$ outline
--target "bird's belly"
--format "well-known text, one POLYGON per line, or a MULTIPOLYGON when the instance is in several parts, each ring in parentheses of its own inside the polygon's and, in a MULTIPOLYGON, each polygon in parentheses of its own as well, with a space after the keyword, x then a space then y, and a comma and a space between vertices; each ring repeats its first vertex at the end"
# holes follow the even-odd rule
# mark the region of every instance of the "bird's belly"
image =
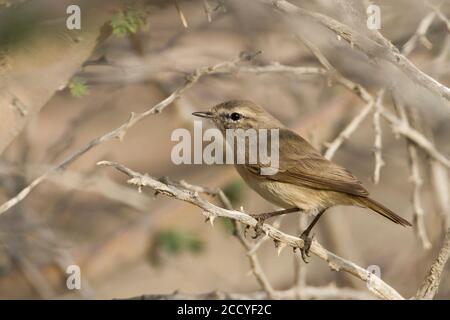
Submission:
POLYGON ((284 208, 297 207, 304 211, 311 212, 315 212, 321 209, 325 209, 334 205, 337 204, 335 199, 337 193, 330 191, 318 190, 296 185, 270 180, 263 176, 258 177, 248 172, 244 167, 236 166, 238 172, 249 186, 264 198, 274 204, 284 208))

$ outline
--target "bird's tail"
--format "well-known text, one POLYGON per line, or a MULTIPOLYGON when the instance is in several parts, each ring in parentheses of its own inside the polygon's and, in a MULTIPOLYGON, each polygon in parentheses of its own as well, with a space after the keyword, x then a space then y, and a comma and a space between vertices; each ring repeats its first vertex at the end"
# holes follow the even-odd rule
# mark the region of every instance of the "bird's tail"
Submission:
POLYGON ((392 221, 403 226, 413 226, 410 222, 396 214, 389 209, 372 199, 367 197, 358 197, 358 202, 362 205, 374 211, 392 221))

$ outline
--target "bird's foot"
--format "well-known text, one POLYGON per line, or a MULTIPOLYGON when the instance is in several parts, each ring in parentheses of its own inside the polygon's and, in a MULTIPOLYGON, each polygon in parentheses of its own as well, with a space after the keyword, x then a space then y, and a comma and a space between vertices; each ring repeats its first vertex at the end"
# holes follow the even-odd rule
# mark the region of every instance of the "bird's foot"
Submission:
MULTIPOLYGON (((253 218, 257 220, 257 224, 255 225, 254 230, 255 234, 252 237, 252 239, 256 239, 260 237, 263 233, 262 226, 267 219, 268 217, 264 214, 254 214, 256 215, 251 215, 253 218)), ((244 235, 245 237, 245 234, 244 235)))
POLYGON ((309 237, 309 232, 303 232, 299 238, 303 240, 303 245, 301 249, 300 248, 302 260, 306 263, 309 263, 308 259, 306 259, 310 257, 310 249, 314 236, 314 235, 311 237, 309 237))

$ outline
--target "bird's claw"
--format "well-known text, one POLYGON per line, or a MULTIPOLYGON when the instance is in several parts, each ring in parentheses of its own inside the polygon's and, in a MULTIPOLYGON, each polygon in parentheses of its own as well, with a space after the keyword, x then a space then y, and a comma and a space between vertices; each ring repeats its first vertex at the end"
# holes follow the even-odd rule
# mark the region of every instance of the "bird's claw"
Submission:
POLYGON ((247 234, 247 230, 251 228, 250 227, 249 225, 246 225, 243 231, 244 238, 246 238, 247 234))
POLYGON ((257 220, 257 223, 254 228, 255 233, 252 237, 252 239, 256 239, 260 237, 261 236, 263 232, 262 227, 263 224, 266 219, 266 218, 261 215, 251 215, 253 218, 257 220))
POLYGON ((306 263, 309 263, 308 259, 306 259, 310 257, 310 249, 314 236, 313 234, 313 237, 309 237, 308 233, 303 232, 299 238, 303 240, 303 244, 302 248, 300 248, 302 260, 306 263))

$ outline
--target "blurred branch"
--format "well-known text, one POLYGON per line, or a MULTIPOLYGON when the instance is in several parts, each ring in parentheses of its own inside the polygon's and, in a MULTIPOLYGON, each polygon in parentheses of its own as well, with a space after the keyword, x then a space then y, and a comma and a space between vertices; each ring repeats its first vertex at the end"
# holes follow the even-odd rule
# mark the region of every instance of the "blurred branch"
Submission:
POLYGON ((438 151, 432 142, 427 139, 423 134, 414 129, 389 111, 383 108, 381 114, 391 125, 394 132, 403 136, 408 139, 412 142, 419 147, 431 157, 443 165, 448 169, 450 169, 450 160, 438 151))
POLYGON ((188 28, 188 23, 182 10, 181 9, 180 4, 179 6, 178 0, 174 0, 174 4, 179 15, 181 21, 184 27, 184 28, 188 28))
POLYGON ((372 110, 374 105, 374 101, 372 100, 365 106, 339 134, 329 145, 324 155, 326 159, 331 159, 335 154, 342 144, 350 137, 366 118, 372 110))
POLYGON ((432 45, 426 36, 429 28, 433 22, 436 16, 436 12, 430 12, 422 19, 416 31, 412 37, 406 42, 402 48, 402 55, 408 56, 416 47, 418 42, 428 49, 431 49, 432 45))
MULTIPOLYGON (((430 171, 432 192, 435 208, 442 221, 442 231, 445 232, 450 226, 450 187, 448 173, 445 166, 443 164, 428 156, 427 163, 430 171)), ((432 74, 439 79, 445 73, 444 69, 447 64, 447 59, 450 47, 450 34, 447 34, 441 48, 439 53, 436 56, 431 63, 432 74)), ((433 145, 435 144, 434 134, 429 125, 423 122, 423 132, 433 145)))
MULTIPOLYGON (((137 194, 132 190, 117 183, 113 180, 107 177, 93 174, 70 172, 66 171, 57 176, 50 176, 48 180, 63 187, 77 190, 95 192, 109 199, 121 202, 140 211, 147 211, 150 204, 150 198, 141 194, 137 194)), ((0 173, 3 174, 23 176, 25 179, 29 175, 38 172, 42 172, 48 168, 44 167, 28 165, 24 168, 21 166, 0 162, 0 173)))
MULTIPOLYGON (((249 261, 252 273, 263 290, 267 293, 267 297, 271 299, 277 299, 279 298, 269 281, 261 266, 258 258, 256 252, 259 246, 258 243, 253 245, 249 243, 245 237, 245 231, 241 230, 240 224, 235 220, 233 220, 234 226, 233 234, 244 248, 246 251, 246 255, 249 261)), ((231 202, 229 199, 221 189, 214 190, 190 184, 184 181, 174 182, 165 177, 165 178, 159 180, 181 188, 183 189, 199 193, 203 193, 218 197, 219 199, 226 209, 233 210, 231 202)), ((213 225, 214 218, 207 218, 213 225)))
MULTIPOLYGON (((422 204, 421 196, 423 181, 420 169, 420 161, 417 148, 410 140, 406 140, 411 173, 410 180, 413 184, 412 204, 413 206, 413 221, 417 237, 418 237, 424 249, 430 249, 431 245, 426 230, 424 218, 425 214, 422 204)), ((410 126, 412 121, 411 113, 410 109, 407 110, 404 105, 400 103, 394 98, 394 104, 397 112, 405 125, 410 126)))
POLYGON ((432 159, 428 159, 430 170, 431 178, 431 182, 433 190, 433 196, 435 200, 436 209, 439 216, 441 217, 442 221, 443 230, 449 229, 450 225, 450 189, 449 184, 448 173, 445 167, 440 163, 432 159))
MULTIPOLYGON (((233 234, 239 241, 246 251, 246 254, 249 261, 252 272, 258 282, 262 288, 267 294, 267 297, 271 299, 277 299, 278 297, 268 279, 266 275, 262 269, 260 262, 256 254, 256 245, 251 245, 246 239, 244 235, 245 234, 240 225, 236 220, 233 220, 234 226, 234 230, 233 234)), ((229 210, 233 210, 232 204, 228 198, 222 190, 218 190, 217 194, 225 208, 229 210)))
POLYGON ((440 20, 444 23, 446 27, 448 32, 450 32, 450 21, 440 9, 439 7, 427 2, 427 4, 434 12, 440 20))
POLYGON ((209 23, 212 22, 212 16, 211 18, 212 13, 212 9, 209 3, 208 4, 208 0, 203 0, 203 6, 207 19, 207 20, 209 23))
MULTIPOLYGON (((430 249, 432 245, 427 234, 424 216, 425 212, 422 205, 421 192, 423 181, 420 171, 420 161, 416 145, 407 139, 407 145, 411 174, 410 179, 414 185, 412 199, 415 231, 424 249, 430 249)), ((431 172, 432 185, 434 189, 433 196, 437 201, 441 215, 443 210, 448 211, 448 206, 446 206, 445 199, 448 193, 448 180, 447 173, 442 164, 433 159, 428 160, 431 172), (437 178, 435 174, 440 174, 441 176, 437 178)), ((419 111, 411 108, 406 109, 402 104, 397 102, 394 95, 394 106, 401 119, 406 125, 414 128, 425 136, 429 140, 430 145, 434 146, 433 132, 425 130, 426 126, 420 116, 419 111)), ((427 31, 435 19, 436 15, 441 16, 443 15, 438 8, 433 8, 433 12, 426 15, 420 23, 416 32, 410 40, 405 45, 402 51, 405 56, 409 56, 419 40, 429 50, 432 46, 426 36, 427 31)), ((444 230, 448 229, 447 222, 447 211, 444 215, 444 230)), ((444 56, 438 55, 433 62, 437 65, 444 56)), ((444 43, 441 54, 446 53, 447 45, 444 43)), ((431 3, 427 2, 427 5, 431 7, 431 3)))
POLYGON ((419 161, 418 152, 417 148, 412 144, 408 141, 408 151, 410 162, 411 172, 411 176, 410 178, 414 186, 413 194, 412 199, 414 216, 413 223, 415 227, 416 233, 418 236, 424 249, 430 249, 432 245, 429 239, 426 231, 425 220, 425 213, 424 209, 422 205, 421 194, 423 184, 423 180, 421 176, 420 169, 419 161))
POLYGON ((99 107, 95 108, 88 107, 81 111, 77 116, 70 120, 67 126, 62 134, 60 134, 59 138, 51 144, 48 148, 46 153, 48 158, 48 162, 53 162, 73 145, 79 128, 87 122, 95 118, 96 116, 103 115, 105 111, 111 109, 111 103, 113 100, 113 98, 99 107))
POLYGON ((436 260, 431 267, 428 275, 419 289, 416 294, 416 299, 433 299, 438 292, 439 286, 444 268, 446 263, 450 256, 450 229, 448 229, 446 233, 444 241, 441 249, 436 260))
MULTIPOLYGON (((263 66, 240 66, 236 71, 236 73, 262 74, 265 73, 292 73, 298 75, 323 75, 327 73, 326 69, 321 68, 311 67, 300 67, 283 65, 277 62, 272 62, 268 64, 263 66)), ((220 73, 220 71, 216 73, 220 73)))
POLYGON ((129 119, 124 123, 118 127, 90 141, 77 151, 68 157, 59 164, 35 179, 26 187, 20 191, 17 195, 4 203, 0 207, 0 215, 23 200, 37 186, 53 174, 62 171, 74 161, 87 152, 98 145, 116 138, 122 141, 128 129, 147 117, 161 112, 175 100, 181 96, 186 91, 199 81, 201 77, 219 72, 222 68, 230 71, 234 70, 240 62, 252 60, 256 54, 242 53, 239 57, 230 61, 222 62, 212 66, 200 67, 187 77, 183 84, 174 91, 166 98, 154 106, 141 113, 132 113, 129 119))
MULTIPOLYGON (((225 209, 218 207, 203 199, 195 192, 164 183, 148 175, 143 175, 132 170, 120 164, 107 161, 101 161, 97 165, 111 166, 130 177, 128 183, 139 187, 146 186, 150 187, 157 192, 192 204, 202 209, 204 214, 211 222, 217 217, 229 218, 240 222, 250 227, 254 228, 258 225, 258 221, 249 215, 239 211, 225 209)), ((346 272, 364 281, 371 292, 384 299, 404 299, 398 292, 372 273, 357 265, 330 252, 321 246, 318 242, 314 240, 311 246, 311 252, 323 260, 327 262, 330 268, 336 271, 346 272)), ((291 247, 294 249, 302 248, 304 244, 300 238, 288 235, 265 223, 259 228, 276 243, 291 247)))
POLYGON ((41 299, 49 299, 55 295, 53 288, 49 285, 44 275, 40 271, 38 267, 27 257, 18 250, 10 248, 8 245, 3 246, 6 248, 8 253, 11 257, 14 262, 21 271, 24 277, 34 289, 41 299))
MULTIPOLYGON (((133 113, 127 122, 107 133, 90 141, 76 152, 67 158, 58 165, 34 180, 14 197, 4 203, 0 207, 0 215, 24 199, 37 186, 51 175, 64 169, 79 157, 98 145, 115 138, 123 139, 127 130, 148 116, 159 113, 190 88, 202 77, 206 75, 221 74, 234 74, 239 72, 241 68, 241 62, 253 59, 254 54, 243 54, 238 58, 230 61, 222 62, 213 66, 202 67, 193 72, 185 81, 185 83, 174 91, 165 99, 153 107, 142 113, 133 113)), ((450 161, 436 149, 436 147, 421 133, 407 125, 396 116, 384 108, 380 112, 383 117, 389 122, 395 132, 402 135, 413 142, 424 150, 429 156, 443 164, 446 168, 450 168, 450 161)), ((333 73, 333 79, 337 82, 350 90, 368 104, 365 108, 355 120, 356 124, 349 124, 353 127, 347 130, 351 133, 358 127, 360 123, 368 114, 374 103, 374 98, 364 87, 344 77, 337 73, 333 73)), ((278 63, 272 63, 267 66, 252 67, 248 66, 243 67, 244 72, 262 73, 281 72, 292 72, 295 74, 313 73, 318 74, 326 74, 326 71, 320 68, 309 68, 285 66, 278 63)), ((346 138, 347 134, 345 132, 343 137, 338 137, 336 142, 333 142, 327 156, 332 156, 346 138)))
MULTIPOLYGON (((277 299, 278 297, 263 271, 256 253, 257 245, 251 245, 246 239, 244 235, 245 234, 243 230, 241 230, 240 224, 235 220, 233 220, 234 226, 233 234, 244 248, 250 264, 251 270, 253 274, 263 290, 267 293, 267 297, 271 299, 277 299)), ((233 210, 231 202, 229 199, 221 189, 214 190, 207 188, 190 184, 182 180, 178 182, 172 182, 169 178, 165 177, 159 180, 159 181, 187 190, 198 193, 202 193, 218 197, 219 199, 226 209, 233 210)), ((214 218, 207 218, 213 226, 214 218)))
MULTIPOLYGON (((322 299, 351 300, 368 300, 375 299, 371 295, 363 291, 346 288, 338 288, 332 285, 324 287, 305 287, 299 297, 296 291, 292 289, 277 292, 280 299, 289 299, 318 300, 322 299)), ((214 292, 195 294, 188 294, 177 292, 170 294, 152 294, 139 296, 131 298, 133 300, 201 300, 205 299, 222 300, 263 300, 268 298, 267 292, 261 291, 246 293, 233 293, 218 291, 212 291, 214 292)))
POLYGON ((384 93, 384 90, 381 90, 377 95, 376 100, 374 105, 373 122, 374 131, 375 137, 374 143, 373 150, 375 161, 375 166, 374 170, 373 179, 374 184, 378 184, 380 177, 381 173, 381 169, 385 164, 382 155, 382 130, 380 120, 380 115, 382 106, 382 102, 384 93))
MULTIPOLYGON (((0 129, 0 154, 14 140, 24 127, 40 110, 58 90, 62 89, 90 56, 98 43, 102 42, 109 34, 108 30, 103 26, 110 17, 111 8, 117 5, 117 1, 99 1, 95 8, 89 3, 82 4, 86 11, 82 30, 68 30, 64 18, 57 21, 48 21, 47 10, 38 9, 44 4, 32 1, 15 8, 4 8, 0 28, 2 32, 0 39, 0 111, 2 115, 0 129), (9 42, 9 37, 14 40, 9 42), (45 77, 40 76, 45 73, 45 77), (5 39, 4 34, 8 35, 5 39)), ((71 4, 81 5, 82 0, 70 1, 64 0, 59 4, 62 8, 71 4)))
MULTIPOLYGON (((307 288, 307 281, 306 283, 307 275, 307 265, 302 263, 300 257, 294 256, 294 278, 292 290, 293 288, 296 292, 299 300, 305 288, 307 288)), ((297 231, 299 235, 307 228, 308 224, 307 215, 299 214, 298 217, 298 226, 297 231)))
POLYGON ((357 32, 346 25, 326 15, 301 8, 296 6, 285 0, 253 0, 269 5, 282 12, 288 14, 294 14, 300 17, 311 19, 316 22, 324 26, 349 43, 353 47, 358 49, 370 57, 375 57, 383 59, 393 64, 406 75, 413 80, 437 95, 450 101, 450 89, 425 73, 420 70, 402 54, 399 51, 392 43, 378 32, 371 33, 376 40, 357 32))
MULTIPOLYGON (((235 226, 235 230, 234 234, 235 236, 246 250, 246 254, 250 263, 251 270, 256 279, 264 291, 266 292, 269 299, 278 299, 279 297, 273 288, 268 279, 261 266, 255 250, 252 250, 253 246, 247 241, 243 234, 243 230, 241 230, 240 226, 235 219, 233 221, 235 226)), ((232 210, 232 208, 228 208, 226 209, 232 210)))
POLYGON ((362 100, 366 102, 366 105, 352 120, 338 135, 332 142, 328 144, 327 149, 324 155, 327 159, 333 158, 336 152, 341 146, 356 130, 366 118, 374 107, 375 101, 368 91, 358 84, 351 81, 340 74, 316 46, 306 39, 299 37, 299 40, 306 45, 306 46, 315 56, 325 69, 326 72, 322 73, 329 76, 329 81, 333 81, 333 80, 342 85, 351 91, 356 93, 362 100))

